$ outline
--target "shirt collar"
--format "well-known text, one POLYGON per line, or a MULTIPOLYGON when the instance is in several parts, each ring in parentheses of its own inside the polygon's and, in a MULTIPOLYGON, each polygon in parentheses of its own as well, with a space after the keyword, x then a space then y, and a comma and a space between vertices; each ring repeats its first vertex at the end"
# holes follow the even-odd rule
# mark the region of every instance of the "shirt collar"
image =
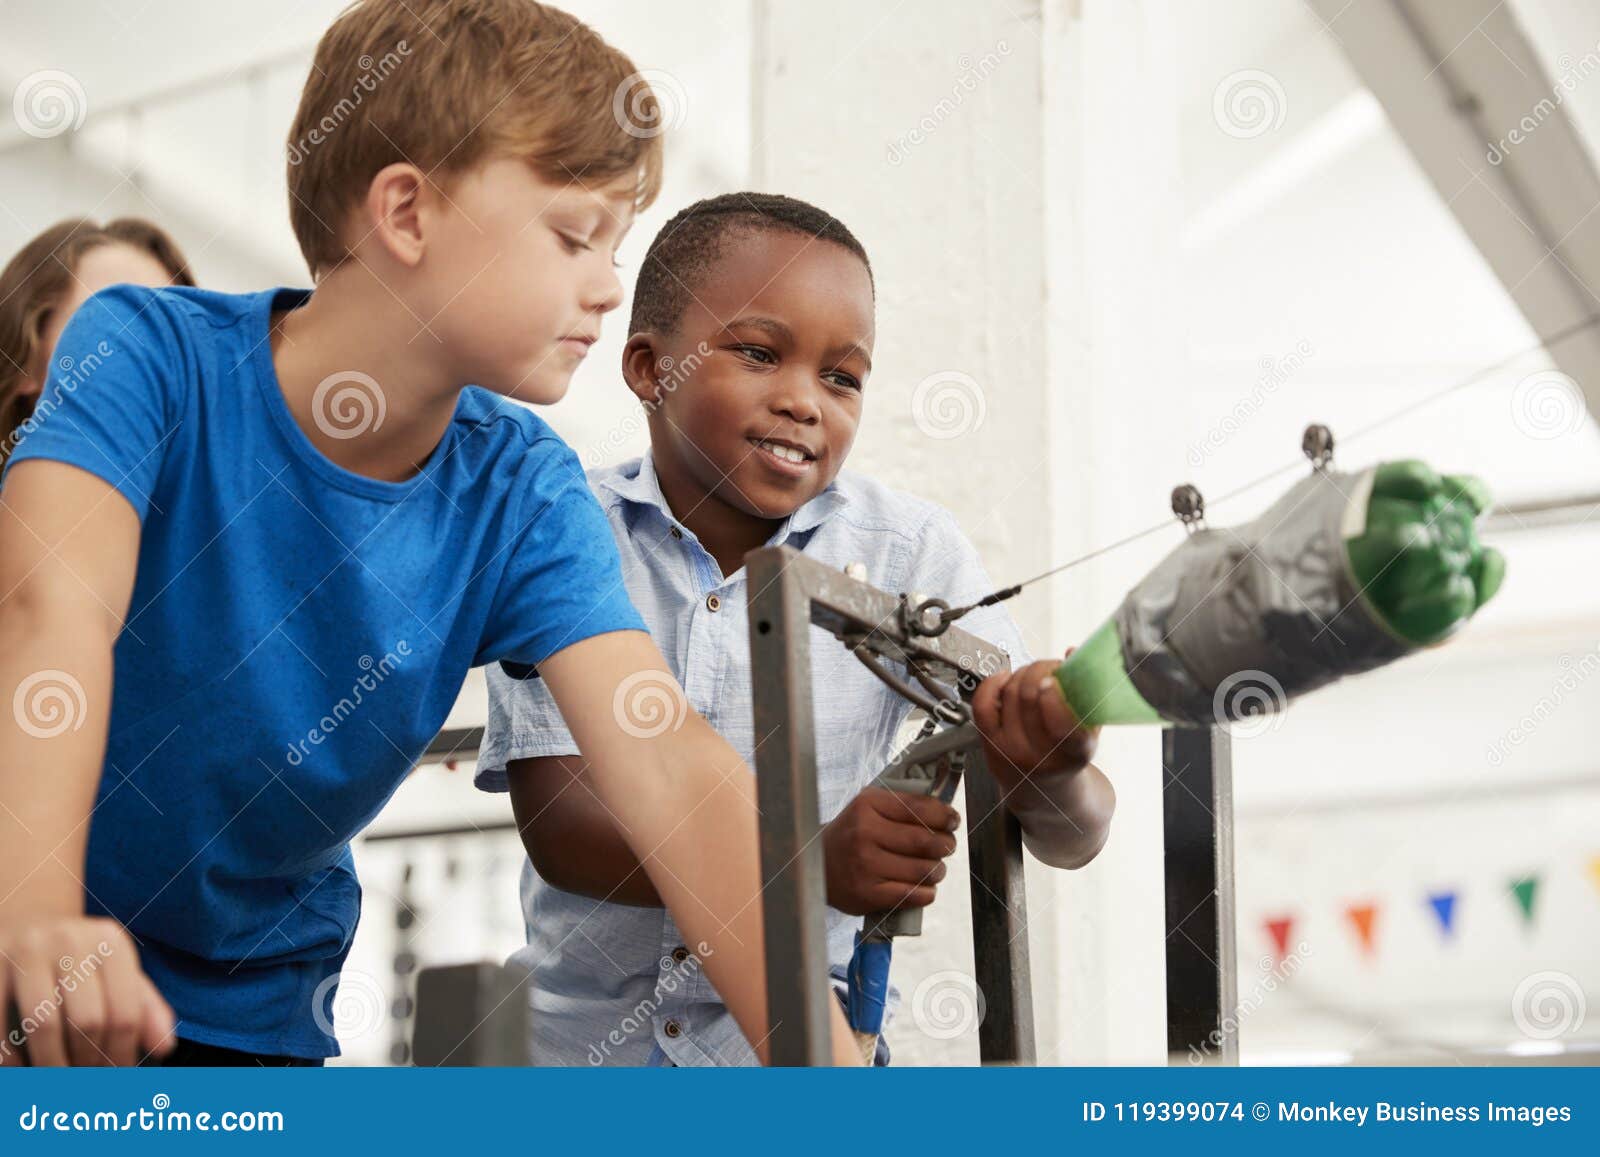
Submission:
MULTIPOLYGON (((670 525, 679 525, 661 489, 651 450, 647 450, 639 461, 637 469, 631 476, 624 470, 606 480, 605 485, 624 500, 656 509, 670 525)), ((823 491, 801 506, 782 522, 768 545, 782 545, 792 536, 813 530, 848 502, 848 498, 837 477, 823 491)))

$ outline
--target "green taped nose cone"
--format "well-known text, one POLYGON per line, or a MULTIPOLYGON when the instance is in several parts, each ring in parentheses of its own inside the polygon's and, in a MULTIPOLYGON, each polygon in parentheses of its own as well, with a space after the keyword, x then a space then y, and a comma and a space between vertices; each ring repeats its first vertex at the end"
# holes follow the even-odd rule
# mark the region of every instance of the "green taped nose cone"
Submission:
POLYGON ((1417 645, 1436 643, 1447 636, 1497 593, 1505 574, 1504 556, 1477 540, 1476 520, 1492 503, 1483 481, 1473 476, 1441 475, 1421 461, 1405 459, 1376 467, 1364 532, 1345 543, 1352 573, 1368 604, 1394 634, 1417 645))

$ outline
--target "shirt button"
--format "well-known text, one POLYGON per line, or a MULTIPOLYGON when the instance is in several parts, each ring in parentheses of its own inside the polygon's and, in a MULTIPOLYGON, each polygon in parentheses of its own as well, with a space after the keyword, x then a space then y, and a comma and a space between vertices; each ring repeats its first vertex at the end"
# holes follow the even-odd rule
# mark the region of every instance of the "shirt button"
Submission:
POLYGON ((672 959, 677 963, 682 964, 689 958, 690 954, 687 948, 683 946, 678 946, 671 953, 672 959))
POLYGON ((670 1038, 678 1038, 682 1033, 682 1028, 680 1024, 676 1019, 666 1021, 664 1028, 664 1032, 670 1038))
POLYGON ((672 537, 676 539, 683 539, 683 534, 681 529, 676 526, 673 526, 670 531, 672 537))
POLYGON ((707 608, 712 612, 716 612, 720 609, 721 603, 720 597, 713 593, 707 596, 706 603, 707 608))

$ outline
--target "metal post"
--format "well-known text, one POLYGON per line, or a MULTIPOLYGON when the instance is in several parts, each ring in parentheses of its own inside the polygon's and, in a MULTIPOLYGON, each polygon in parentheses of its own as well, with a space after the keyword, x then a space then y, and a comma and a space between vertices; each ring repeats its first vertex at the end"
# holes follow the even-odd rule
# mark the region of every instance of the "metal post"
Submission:
POLYGON ((825 882, 819 828, 815 740, 809 658, 810 626, 809 601, 804 590, 786 573, 785 559, 765 549, 746 556, 747 571, 760 820, 770 1064, 777 1066, 829 1065, 831 1061, 828 961, 824 918, 825 882))
POLYGON ((1238 1065, 1236 918, 1234 895, 1233 817, 1230 735, 1223 727, 1167 728, 1162 735, 1168 1049, 1170 1057, 1238 1065))
POLYGON ((967 812, 971 825, 968 835, 975 985, 983 1000, 984 1016, 979 1028, 980 1059, 984 1063, 1035 1064, 1035 1045, 1020 823, 1001 803, 999 789, 980 756, 964 777, 967 812))

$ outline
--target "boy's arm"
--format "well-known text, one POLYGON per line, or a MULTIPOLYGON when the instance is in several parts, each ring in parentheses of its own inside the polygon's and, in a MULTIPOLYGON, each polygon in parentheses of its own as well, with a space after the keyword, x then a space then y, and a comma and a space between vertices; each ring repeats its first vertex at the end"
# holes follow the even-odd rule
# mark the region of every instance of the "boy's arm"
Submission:
MULTIPOLYGON (((612 813, 689 943, 704 946, 705 969, 758 1055, 766 1061, 768 1028, 755 779, 731 747, 692 709, 652 641, 643 631, 614 631, 575 643, 539 662, 539 668, 579 747, 586 755, 595 793, 612 813), (647 683, 652 692, 671 697, 674 707, 663 728, 658 717, 630 718, 630 696, 647 683)), ((832 1050, 835 1064, 858 1065, 861 1058, 839 1009, 834 1006, 832 1050)))
POLYGON ((603 901, 642 907, 663 907, 661 898, 619 829, 616 817, 596 795, 584 759, 579 756, 548 756, 511 761, 507 767, 507 782, 522 842, 540 878, 565 891, 603 901))
MULTIPOLYGON (((0 764, 0 1000, 0 1017, 14 1003, 20 1020, 36 1025, 26 1037, 27 1058, 34 1064, 133 1064, 145 1050, 169 1051, 172 1012, 140 969, 134 942, 115 920, 85 917, 83 880, 90 817, 104 761, 113 678, 112 649, 130 602, 139 551, 141 521, 126 499, 103 480, 75 467, 44 459, 17 462, 0 491, 0 764), (69 992, 59 983, 75 970, 82 975, 69 992), (91 959, 98 962, 91 971, 78 967, 91 959)), ((7 1035, 0 1046, 0 1062, 22 1064, 22 1047, 7 1035)))
POLYGON ((984 734, 987 763, 999 786, 1005 806, 1019 818, 1024 844, 1035 857, 1053 867, 1076 869, 1090 862, 1105 844, 1115 807, 1115 791, 1106 775, 1091 762, 1099 730, 1080 727, 1051 674, 1058 663, 1046 659, 984 680, 973 697, 974 720, 984 734))
MULTIPOLYGON (((661 907, 663 902, 618 827, 617 817, 595 796, 586 761, 577 756, 550 756, 511 761, 507 768, 507 780, 522 841, 539 876, 559 889, 598 900, 643 907, 661 907)), ((823 828, 822 837, 828 903, 842 912, 859 915, 931 904, 947 870, 942 861, 955 851, 959 812, 936 798, 908 796, 869 785, 823 828)))

